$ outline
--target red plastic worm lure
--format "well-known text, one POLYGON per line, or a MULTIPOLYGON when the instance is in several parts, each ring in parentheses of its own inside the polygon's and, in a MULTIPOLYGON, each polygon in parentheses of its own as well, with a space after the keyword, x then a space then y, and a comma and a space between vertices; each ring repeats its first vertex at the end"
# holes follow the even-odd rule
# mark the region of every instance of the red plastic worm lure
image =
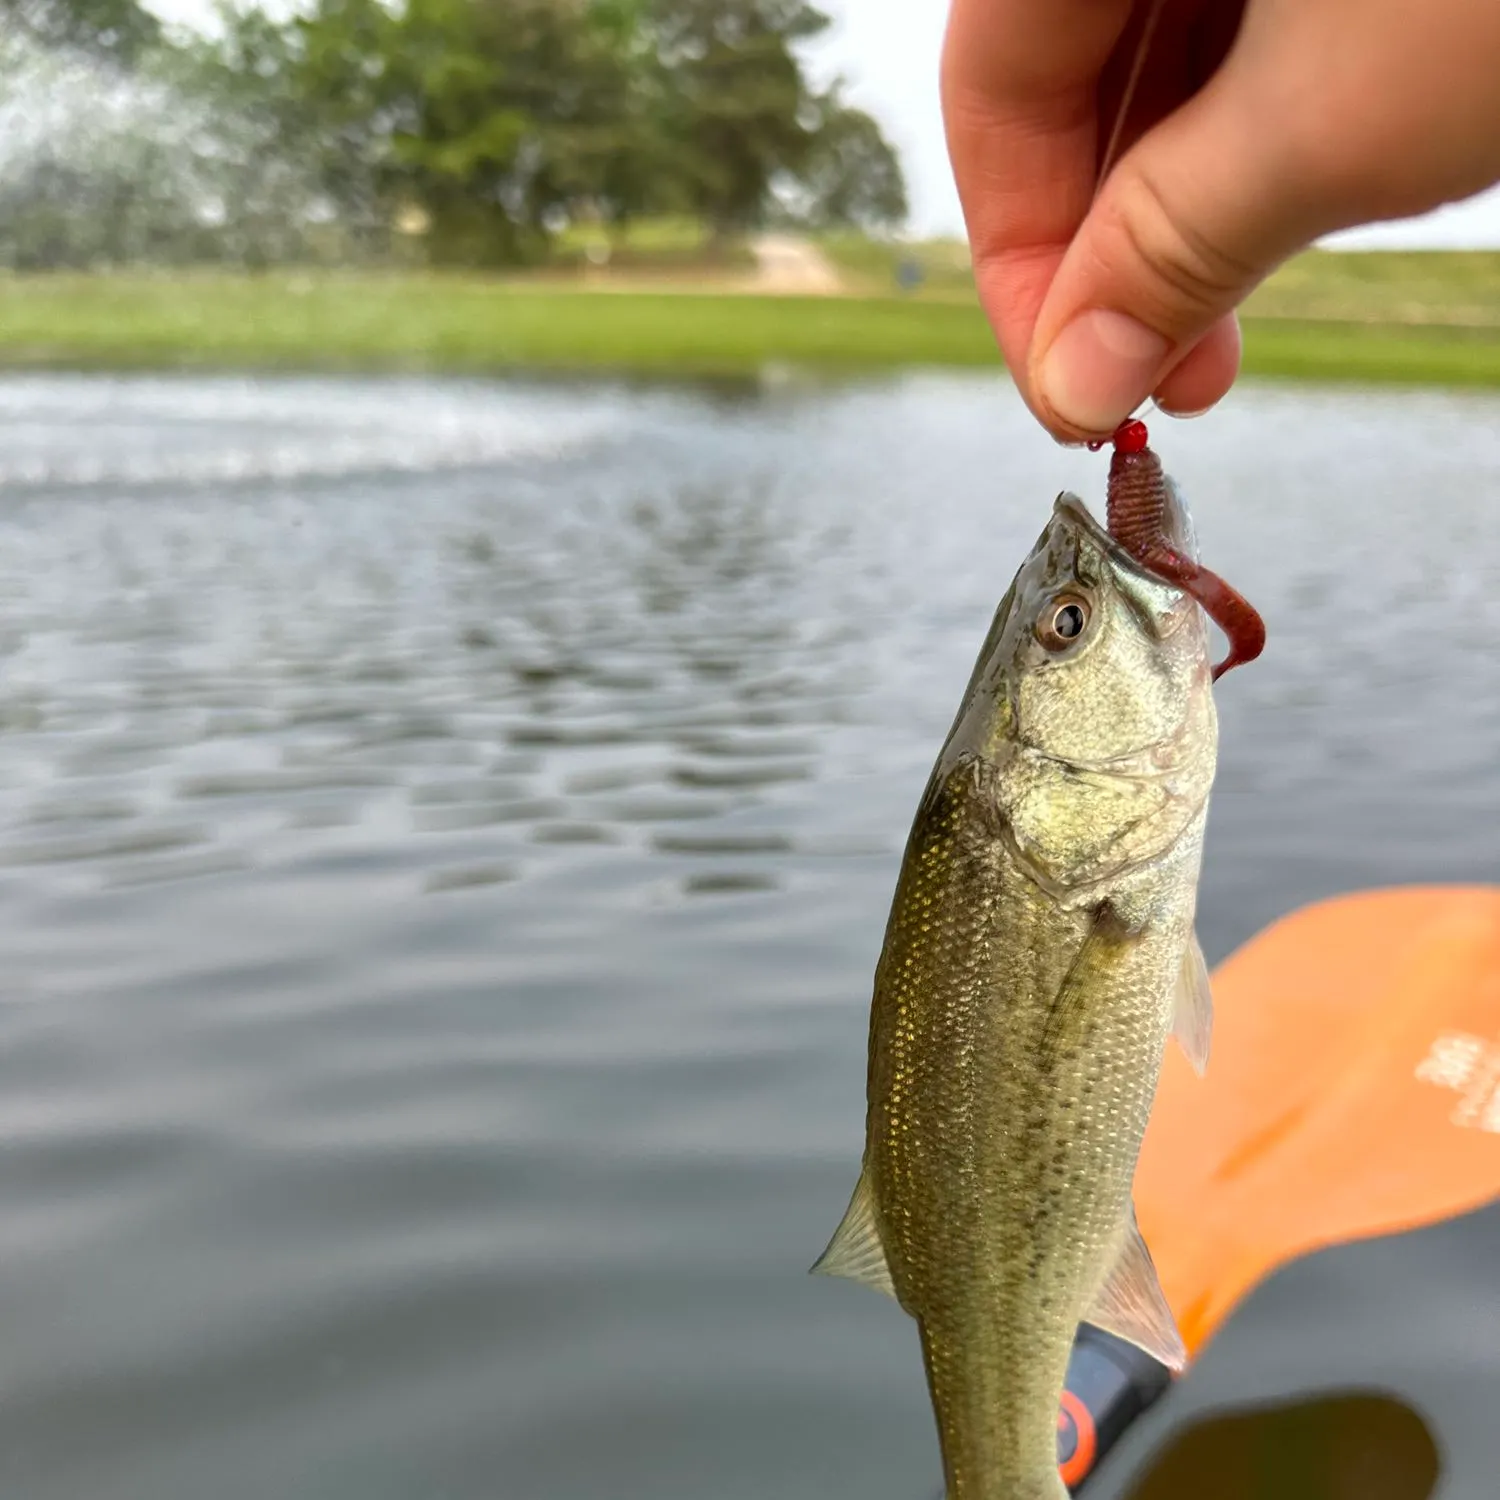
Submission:
MULTIPOLYGON (((1167 496, 1161 460, 1149 447, 1147 427, 1139 420, 1127 420, 1114 433, 1107 494, 1107 531, 1141 565, 1192 596, 1227 636, 1230 654, 1212 670, 1215 681, 1231 668, 1252 661, 1262 653, 1266 639, 1265 623, 1251 604, 1219 576, 1176 551, 1168 542, 1165 527, 1167 496)), ((1088 445, 1097 450, 1103 442, 1088 445)))

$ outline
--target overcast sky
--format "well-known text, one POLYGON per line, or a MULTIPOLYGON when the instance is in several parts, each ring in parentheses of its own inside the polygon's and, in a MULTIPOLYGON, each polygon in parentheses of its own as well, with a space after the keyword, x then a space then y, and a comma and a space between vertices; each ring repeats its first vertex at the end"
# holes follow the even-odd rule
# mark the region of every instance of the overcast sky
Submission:
MULTIPOLYGON (((947 7, 946 0, 822 0, 823 7, 838 19, 833 34, 818 46, 818 64, 831 72, 841 72, 851 80, 853 99, 878 118, 899 149, 908 175, 913 209, 913 228, 922 233, 962 233, 962 221, 947 165, 936 89, 937 61, 947 7)), ((1372 227, 1336 237, 1340 243, 1401 246, 1500 247, 1500 189, 1416 221, 1372 227)))
MULTIPOLYGON (((936 87, 937 64, 948 0, 820 0, 837 21, 831 33, 817 43, 814 64, 826 76, 841 72, 851 83, 851 98, 877 117, 900 152, 908 176, 915 232, 926 234, 962 234, 962 221, 946 158, 936 87)), ((1500 193, 1499 189, 1422 219, 1358 230, 1334 238, 1337 243, 1376 246, 1500 247, 1500 193)), ((204 0, 146 0, 152 9, 172 20, 191 22, 205 14, 204 0)))

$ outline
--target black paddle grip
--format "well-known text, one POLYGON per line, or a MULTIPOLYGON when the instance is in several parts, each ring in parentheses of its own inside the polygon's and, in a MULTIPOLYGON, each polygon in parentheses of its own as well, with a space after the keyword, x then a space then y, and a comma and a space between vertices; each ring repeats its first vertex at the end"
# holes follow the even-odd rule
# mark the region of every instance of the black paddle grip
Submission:
POLYGON ((1057 1460, 1060 1474, 1073 1496, 1079 1494, 1098 1465, 1130 1426, 1168 1389, 1172 1379, 1170 1370, 1137 1347, 1088 1323, 1080 1324, 1072 1352, 1057 1420, 1057 1460))
POLYGON ((1133 1422, 1159 1398, 1171 1383, 1171 1371, 1136 1346, 1086 1323, 1080 1325, 1070 1361, 1057 1424, 1057 1458, 1060 1472, 1071 1493, 1078 1494, 1095 1468, 1133 1422))

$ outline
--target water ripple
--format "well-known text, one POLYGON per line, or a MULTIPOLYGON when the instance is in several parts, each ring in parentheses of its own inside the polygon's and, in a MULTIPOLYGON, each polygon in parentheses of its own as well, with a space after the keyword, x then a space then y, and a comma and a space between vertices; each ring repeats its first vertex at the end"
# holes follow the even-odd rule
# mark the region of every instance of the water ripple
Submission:
MULTIPOLYGON (((984 378, 678 392, 467 381, 0 378, 0 1311, 0 1491, 36 1500, 262 1500, 268 1495, 457 1500, 749 1500, 933 1493, 933 1437, 910 1326, 883 1303, 804 1276, 846 1203, 863 1125, 864 1013, 903 836, 995 605, 1060 487, 1098 496, 1099 459, 1044 443, 1010 387, 984 378)), ((1495 879, 1500 717, 1500 428, 1493 399, 1245 390, 1223 414, 1172 430, 1169 461, 1192 497, 1205 552, 1267 613, 1270 649, 1219 691, 1223 745, 1198 920, 1213 958, 1294 903, 1377 881, 1495 879)), ((1389 1348, 1381 1379, 1418 1378, 1403 1348, 1389 1348)), ((1411 1281, 1371 1290, 1366 1306, 1402 1306, 1411 1281)), ((1493 1242, 1430 1277, 1495 1264, 1493 1242)), ((1245 1378, 1279 1378, 1273 1349, 1245 1378)), ((1316 1339, 1334 1360, 1344 1325, 1316 1339)))

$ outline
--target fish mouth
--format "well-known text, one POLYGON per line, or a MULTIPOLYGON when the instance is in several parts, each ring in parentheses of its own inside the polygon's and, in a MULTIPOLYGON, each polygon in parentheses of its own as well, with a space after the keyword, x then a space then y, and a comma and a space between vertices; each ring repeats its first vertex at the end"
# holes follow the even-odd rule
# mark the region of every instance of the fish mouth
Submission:
POLYGON ((1159 586, 1164 584, 1175 589, 1180 587, 1150 570, 1125 549, 1091 513, 1082 499, 1073 493, 1064 491, 1058 496, 1054 505, 1054 515, 1081 531, 1103 551, 1112 565, 1133 576, 1159 586))

